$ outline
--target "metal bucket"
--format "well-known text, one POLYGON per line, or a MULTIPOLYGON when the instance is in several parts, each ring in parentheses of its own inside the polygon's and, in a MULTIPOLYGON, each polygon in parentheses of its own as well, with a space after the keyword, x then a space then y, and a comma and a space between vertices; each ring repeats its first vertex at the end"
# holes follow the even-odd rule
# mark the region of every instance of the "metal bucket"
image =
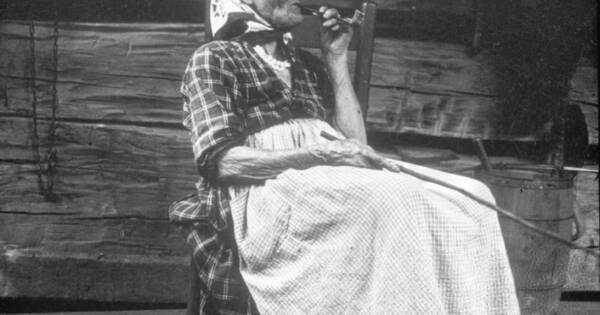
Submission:
MULTIPOLYGON (((546 170, 519 170, 506 166, 501 170, 488 171, 480 170, 476 172, 476 177, 487 184, 491 190, 499 206, 545 229, 555 232, 565 239, 570 240, 572 235, 573 209, 574 194, 573 189, 573 180, 575 173, 565 173, 560 176, 546 170)), ((569 248, 499 215, 502 231, 515 281, 522 314, 541 315, 554 314, 558 306, 562 288, 566 281, 566 274, 569 258, 569 248)))

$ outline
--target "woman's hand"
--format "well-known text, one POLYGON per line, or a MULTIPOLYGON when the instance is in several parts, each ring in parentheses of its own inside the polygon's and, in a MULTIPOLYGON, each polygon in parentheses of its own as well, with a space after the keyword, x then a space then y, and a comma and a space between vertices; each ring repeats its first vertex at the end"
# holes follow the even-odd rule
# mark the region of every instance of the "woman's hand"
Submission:
POLYGON ((291 150, 263 150, 242 146, 235 146, 221 153, 216 159, 215 163, 217 180, 222 183, 254 183, 277 177, 281 172, 290 169, 305 169, 320 165, 340 165, 379 169, 384 168, 396 172, 400 172, 400 167, 379 155, 373 149, 354 140, 337 140, 329 142, 291 150))
POLYGON ((310 153, 322 159, 328 165, 340 165, 379 169, 387 169, 394 172, 400 172, 400 167, 392 163, 385 158, 378 154, 370 147, 352 139, 344 140, 337 140, 309 147, 308 149, 310 153))
POLYGON ((335 9, 322 6, 318 9, 322 17, 321 38, 321 45, 324 56, 328 58, 335 58, 345 56, 352 37, 353 31, 352 27, 338 22, 341 17, 339 12, 335 9))

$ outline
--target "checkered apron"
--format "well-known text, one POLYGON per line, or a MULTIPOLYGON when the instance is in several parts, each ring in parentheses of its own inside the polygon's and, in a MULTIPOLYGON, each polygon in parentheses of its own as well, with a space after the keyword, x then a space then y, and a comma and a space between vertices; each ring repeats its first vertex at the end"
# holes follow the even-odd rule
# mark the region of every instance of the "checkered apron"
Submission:
MULTIPOLYGON (((230 188, 234 233, 239 250, 241 273, 261 314, 518 314, 519 310, 512 277, 496 213, 453 190, 400 173, 344 166, 318 166, 303 170, 290 169, 261 185, 230 188)), ((264 149, 285 150, 325 141, 319 136, 322 130, 339 135, 327 123, 314 119, 295 119, 274 126, 250 136, 245 143, 249 146, 264 149)), ((494 199, 486 186, 472 179, 406 163, 402 165, 461 187, 489 200, 494 199)))

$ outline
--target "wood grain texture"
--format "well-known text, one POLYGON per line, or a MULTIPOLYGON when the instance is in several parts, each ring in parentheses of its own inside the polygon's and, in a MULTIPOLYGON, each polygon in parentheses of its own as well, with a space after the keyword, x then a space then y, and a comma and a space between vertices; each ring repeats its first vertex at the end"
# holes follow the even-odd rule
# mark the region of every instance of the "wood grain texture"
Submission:
MULTIPOLYGON (((203 41, 203 26, 188 24, 105 24, 65 23, 60 26, 58 79, 59 117, 145 122, 157 122, 176 125, 180 122, 181 99, 178 92, 181 76, 189 57, 203 41)), ((465 46, 445 43, 395 40, 376 38, 368 117, 369 129, 380 131, 423 134, 459 138, 476 136, 486 139, 503 139, 534 140, 526 135, 508 136, 504 130, 507 124, 498 114, 498 94, 490 57, 485 51, 472 58, 467 55, 465 46), (430 116, 445 117, 445 120, 431 121, 430 116), (450 99, 452 111, 446 111, 450 99)), ((0 82, 0 114, 28 114, 31 110, 29 79, 28 26, 19 22, 5 23, 0 26, 0 53, 3 57, 0 65, 3 75, 0 82)), ((571 99, 582 107, 589 129, 590 143, 597 144, 597 72, 594 67, 580 67, 573 78, 571 99)), ((37 88, 40 100, 40 115, 49 116, 51 94, 50 55, 52 40, 52 30, 49 24, 38 23, 36 28, 37 70, 38 75, 37 88)))
POLYGON ((8 249, 0 253, 0 296, 49 298, 82 300, 147 302, 184 303, 187 296, 188 276, 187 278, 189 258, 147 255, 121 255, 117 256, 80 253, 57 253, 41 250, 8 249))
MULTIPOLYGON (((158 122, 176 125, 180 123, 181 100, 178 92, 181 76, 188 59, 203 40, 203 29, 200 25, 150 24, 60 24, 58 77, 59 117, 144 122, 158 122)), ((467 57, 465 46, 450 44, 392 40, 376 38, 371 84, 369 120, 371 128, 382 131, 411 132, 433 135, 460 137, 480 136, 485 139, 502 136, 495 123, 486 116, 495 101, 493 78, 485 53, 473 58, 467 57), (443 110, 448 96, 464 98, 452 107, 468 106, 453 113, 438 113, 456 117, 433 125, 420 113, 419 106, 425 111, 443 110), (420 124, 383 123, 381 112, 391 116, 402 114, 401 120, 416 122, 424 118, 420 124), (399 90, 415 95, 404 99, 414 100, 410 106, 397 103, 399 90), (421 102, 419 98, 438 98, 436 106, 421 102), (481 123, 490 125, 482 129, 481 123), (407 109, 398 113, 399 108, 407 109)), ((0 114, 31 113, 31 100, 29 82, 28 26, 21 23, 3 23, 0 29, 1 42, 0 53, 5 57, 0 65, 4 75, 0 83, 4 106, 0 106, 0 114)), ((37 70, 38 75, 37 88, 40 100, 39 113, 49 117, 51 93, 50 56, 52 41, 52 30, 49 24, 39 23, 36 28, 37 70)))
MULTIPOLYGON (((0 118, 0 145, 3 149, 0 166, 0 296, 18 296, 141 302, 185 302, 187 274, 188 253, 182 232, 167 221, 167 207, 173 201, 194 190, 195 172, 185 131, 177 129, 140 127, 127 125, 107 125, 58 121, 56 147, 58 159, 55 186, 58 202, 48 202, 38 193, 37 178, 37 164, 32 159, 30 142, 31 120, 27 118, 0 118)), ((49 123, 41 120, 38 126, 41 134, 45 134, 49 123)), ((43 152, 47 144, 42 137, 41 146, 43 152)))
MULTIPOLYGON (((91 194, 111 202, 97 207, 84 203, 72 207, 87 205, 81 210, 94 215, 108 214, 139 215, 150 218, 166 218, 166 209, 169 203, 194 190, 193 184, 197 178, 195 172, 189 141, 185 132, 178 129, 140 127, 127 125, 111 125, 64 122, 58 122, 56 131, 57 169, 57 193, 66 196, 72 201, 80 197, 87 197, 91 194)), ((13 117, 0 119, 0 144, 3 148, 2 160, 31 161, 30 132, 32 128, 30 119, 13 117)), ((19 170, 3 173, 2 186, 0 209, 19 207, 27 203, 27 199, 22 200, 25 195, 38 193, 33 170, 33 165, 13 165, 19 170)), ((41 121, 38 126, 41 134, 48 128, 48 121, 41 121)), ((47 143, 43 137, 40 142, 43 153, 47 143)))
POLYGON ((532 141, 533 137, 517 138, 502 134, 497 134, 497 130, 491 122, 495 120, 495 99, 483 96, 467 96, 454 93, 449 93, 444 95, 436 94, 421 93, 406 89, 396 89, 392 90, 375 87, 371 87, 371 98, 367 123, 368 129, 378 131, 422 134, 436 136, 466 138, 477 137, 498 139, 527 140, 532 141), (384 105, 392 103, 397 105, 393 107, 384 105))

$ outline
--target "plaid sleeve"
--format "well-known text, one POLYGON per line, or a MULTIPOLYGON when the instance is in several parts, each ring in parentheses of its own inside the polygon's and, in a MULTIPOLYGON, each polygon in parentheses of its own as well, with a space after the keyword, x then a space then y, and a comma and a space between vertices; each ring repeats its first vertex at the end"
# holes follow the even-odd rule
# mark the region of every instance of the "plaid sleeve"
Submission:
POLYGON ((183 114, 183 125, 189 130, 196 164, 199 174, 206 178, 210 178, 210 159, 225 148, 242 143, 242 122, 240 117, 235 114, 235 97, 239 94, 236 89, 237 85, 234 74, 231 70, 233 66, 231 61, 226 58, 224 54, 219 54, 219 46, 202 46, 192 57, 184 74, 181 90, 184 99, 183 114))

